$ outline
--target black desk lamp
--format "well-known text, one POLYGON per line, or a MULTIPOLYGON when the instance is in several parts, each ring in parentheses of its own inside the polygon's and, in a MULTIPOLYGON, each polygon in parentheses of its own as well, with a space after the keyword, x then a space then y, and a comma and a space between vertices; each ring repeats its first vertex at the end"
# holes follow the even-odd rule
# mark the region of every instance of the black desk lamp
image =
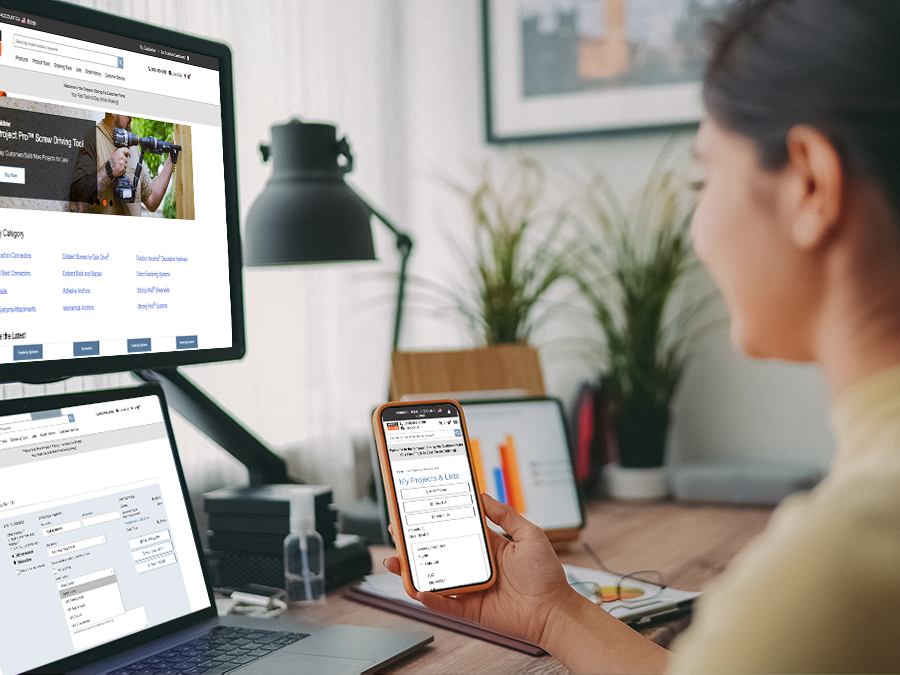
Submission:
POLYGON ((353 157, 346 137, 338 140, 334 124, 308 123, 295 119, 285 124, 272 126, 272 145, 259 145, 264 161, 274 158, 273 173, 264 190, 251 207, 246 223, 244 242, 244 265, 263 266, 345 261, 375 260, 370 221, 373 215, 396 236, 396 245, 401 257, 392 347, 397 350, 400 334, 408 260, 413 240, 345 183, 344 176, 353 169, 353 157))
MULTIPOLYGON (((413 239, 398 229, 381 213, 364 200, 344 182, 344 175, 352 170, 353 158, 346 138, 337 141, 335 125, 305 123, 293 120, 286 124, 272 126, 273 146, 260 145, 264 161, 274 156, 275 169, 263 192, 252 206, 247 219, 244 241, 244 265, 257 266, 364 260, 375 260, 370 221, 373 215, 394 234, 401 259, 392 348, 397 349, 400 334, 407 265, 413 239)), ((182 373, 173 368, 135 371, 135 375, 146 381, 157 382, 163 386, 170 404, 219 445, 248 467, 251 486, 290 482, 285 462, 182 373)))
MULTIPOLYGON (((261 266, 375 259, 370 222, 373 216, 384 224, 394 235, 401 258, 392 343, 393 350, 397 350, 400 334, 408 260, 413 243, 409 235, 401 231, 382 214, 345 183, 344 176, 353 169, 353 157, 346 137, 337 141, 336 127, 330 124, 308 123, 295 119, 285 124, 272 126, 272 146, 259 145, 264 161, 274 157, 274 171, 264 190, 254 203, 247 217, 244 241, 244 265, 261 266)), ((351 516, 356 525, 344 522, 345 531, 360 527, 369 533, 371 538, 390 541, 377 507, 372 512, 351 516)))

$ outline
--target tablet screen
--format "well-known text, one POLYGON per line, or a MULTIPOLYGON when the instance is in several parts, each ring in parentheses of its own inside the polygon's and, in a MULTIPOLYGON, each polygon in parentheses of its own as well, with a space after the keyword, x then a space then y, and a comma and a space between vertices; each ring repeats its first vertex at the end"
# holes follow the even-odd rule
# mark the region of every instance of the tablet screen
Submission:
POLYGON ((473 456, 473 464, 487 493, 512 507, 544 530, 555 530, 581 527, 582 517, 561 405, 558 400, 546 398, 496 401, 473 401, 463 404, 473 456))

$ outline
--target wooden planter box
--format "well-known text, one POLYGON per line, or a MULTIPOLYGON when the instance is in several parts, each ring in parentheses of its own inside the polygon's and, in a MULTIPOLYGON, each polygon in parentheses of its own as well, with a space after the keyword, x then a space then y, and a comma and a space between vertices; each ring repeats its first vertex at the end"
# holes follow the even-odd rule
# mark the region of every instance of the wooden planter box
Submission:
POLYGON ((508 396, 545 396, 545 389, 538 351, 533 346, 508 344, 467 350, 422 352, 394 352, 392 356, 390 384, 390 399, 396 401, 405 396, 419 398, 440 398, 468 392, 506 392, 508 396))

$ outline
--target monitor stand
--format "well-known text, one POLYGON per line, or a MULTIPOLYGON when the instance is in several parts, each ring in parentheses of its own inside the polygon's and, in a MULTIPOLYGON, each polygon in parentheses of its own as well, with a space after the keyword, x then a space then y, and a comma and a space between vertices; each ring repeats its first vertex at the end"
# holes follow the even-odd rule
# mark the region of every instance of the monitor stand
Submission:
POLYGON ((169 404, 196 427, 247 467, 251 486, 297 482, 288 477, 285 461, 277 455, 199 387, 175 368, 166 368, 134 370, 133 374, 141 381, 158 384, 162 386, 169 404))
MULTIPOLYGON (((288 477, 286 463, 187 377, 173 367, 169 368, 136 370, 132 373, 141 381, 160 384, 166 394, 167 403, 200 430, 248 468, 251 488, 258 488, 263 492, 265 485, 303 482, 288 477)), ((283 559, 279 556, 229 551, 212 551, 216 558, 219 577, 215 583, 231 587, 248 583, 263 583, 278 587, 282 586, 283 559)), ((359 538, 335 546, 326 552, 326 578, 329 589, 338 587, 371 572, 371 557, 365 543, 359 538)), ((247 500, 252 501, 254 490, 246 492, 247 500)))

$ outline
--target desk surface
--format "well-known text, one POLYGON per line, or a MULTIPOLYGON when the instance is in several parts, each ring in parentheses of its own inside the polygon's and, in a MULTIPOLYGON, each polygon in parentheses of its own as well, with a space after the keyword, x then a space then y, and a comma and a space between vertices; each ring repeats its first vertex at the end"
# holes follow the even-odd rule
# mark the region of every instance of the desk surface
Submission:
MULTIPOLYGON (((600 502, 589 505, 587 525, 580 538, 559 554, 561 562, 596 568, 596 564, 583 547, 582 541, 586 541, 609 569, 619 572, 653 569, 661 572, 668 585, 685 590, 700 590, 720 573, 735 554, 765 527, 771 513, 769 509, 741 509, 684 506, 669 503, 650 506, 636 506, 600 502)), ((390 673, 495 673, 502 672, 537 673, 568 673, 553 657, 532 657, 473 638, 428 625, 436 638, 430 646, 388 669, 390 673)), ((289 615, 301 616, 307 620, 398 628, 423 625, 413 620, 344 599, 338 594, 331 594, 324 604, 310 608, 290 610, 289 615)), ((393 552, 388 547, 372 547, 373 569, 382 571, 382 559, 393 552)))

